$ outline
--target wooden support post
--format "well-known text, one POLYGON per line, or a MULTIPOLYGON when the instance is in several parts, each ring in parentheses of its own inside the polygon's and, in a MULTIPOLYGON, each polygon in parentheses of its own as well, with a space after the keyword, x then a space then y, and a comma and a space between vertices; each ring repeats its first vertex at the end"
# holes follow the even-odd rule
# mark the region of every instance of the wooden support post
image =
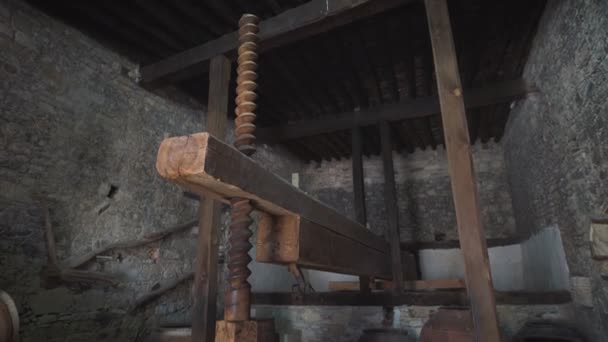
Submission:
POLYGON ((447 0, 425 0, 426 9, 433 51, 438 88, 453 196, 455 206, 460 242, 464 258, 466 283, 472 311, 477 341, 497 342, 501 340, 497 316, 496 307, 485 236, 482 225, 466 116, 458 67, 447 4, 447 0))
MULTIPOLYGON (((215 340, 217 288, 218 281, 217 277, 218 241, 218 228, 220 224, 221 210, 221 204, 206 195, 200 202, 199 217, 199 232, 194 287, 194 299, 192 317, 192 342, 211 342, 215 340)), ((211 60, 210 66, 208 106, 207 111, 207 130, 217 136, 223 138, 226 130, 227 120, 229 85, 231 73, 231 61, 223 56, 217 56, 211 60)))
POLYGON ((394 289, 397 293, 403 291, 403 272, 399 233, 398 215, 398 211, 392 152, 391 136, 390 127, 387 121, 380 122, 380 133, 384 175, 384 193, 388 222, 388 228, 387 237, 389 240, 391 251, 391 261, 393 277, 395 286, 394 289))
MULTIPOLYGON (((357 221, 364 226, 366 226, 367 220, 365 201, 364 181, 362 151, 362 135, 360 127, 355 127, 351 130, 352 154, 352 172, 353 182, 354 208, 357 221)), ((360 288, 362 293, 371 293, 370 282, 370 278, 366 276, 360 276, 360 288)))

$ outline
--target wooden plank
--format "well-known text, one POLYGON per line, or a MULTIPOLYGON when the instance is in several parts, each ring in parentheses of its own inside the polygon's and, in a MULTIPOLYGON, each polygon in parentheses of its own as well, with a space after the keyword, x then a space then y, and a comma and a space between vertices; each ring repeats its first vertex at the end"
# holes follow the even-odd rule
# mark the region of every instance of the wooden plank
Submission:
MULTIPOLYGON (((336 113, 325 119, 303 120, 284 125, 257 128, 256 134, 258 139, 269 143, 273 143, 350 129, 358 127, 377 125, 381 121, 393 122, 409 119, 427 117, 441 113, 439 99, 436 95, 402 102, 381 105, 346 113, 336 113)), ((528 86, 522 79, 503 82, 479 89, 465 90, 465 103, 467 108, 475 108, 507 102, 524 97, 530 93, 536 91, 533 86, 528 86)))
POLYGON ((268 171, 252 159, 207 133, 199 133, 188 136, 164 139, 159 149, 156 166, 160 175, 166 179, 182 186, 187 190, 197 193, 210 195, 225 201, 230 198, 238 197, 252 200, 255 207, 260 210, 278 216, 299 216, 378 251, 388 251, 388 243, 362 226, 323 204, 281 178, 268 171))
MULTIPOLYGON (((359 19, 374 15, 414 1, 412 0, 313 0, 261 22, 259 35, 260 39, 259 53, 316 35, 323 32, 346 25, 359 19)), ((149 83, 163 79, 175 82, 194 77, 206 71, 205 63, 211 58, 218 55, 227 55, 234 57, 238 42, 238 32, 234 31, 218 38, 141 68, 140 73, 142 83, 149 83)))
MULTIPOLYGON (((429 306, 469 306, 469 300, 465 290, 439 290, 435 291, 405 291, 401 293, 387 292, 377 292, 370 295, 363 295, 358 291, 343 291, 310 293, 305 296, 299 296, 292 293, 254 293, 252 299, 253 305, 286 305, 319 306, 395 306, 406 305, 429 306)), ((495 294, 497 302, 502 305, 553 305, 570 303, 572 299, 571 294, 567 291, 533 292, 525 291, 497 292, 495 294)), ((482 341, 493 341, 488 338, 482 341)))
POLYGON ((262 212, 258 224, 256 248, 256 261, 260 262, 280 264, 290 264, 294 263, 305 268, 347 274, 392 279, 390 256, 386 251, 378 251, 349 238, 338 234, 306 219, 296 216, 275 216, 262 212))
POLYGON ((403 291, 403 271, 400 244, 397 199, 394 172, 390 126, 387 121, 381 121, 379 128, 380 132, 384 177, 384 193, 386 212, 388 223, 386 236, 389 241, 391 253, 391 266, 395 286, 394 290, 398 292, 403 291))
MULTIPOLYGON (((463 279, 438 279, 434 280, 425 280, 403 281, 403 289, 407 291, 420 291, 427 290, 450 289, 464 289, 465 285, 463 279)), ((358 282, 348 281, 330 281, 328 287, 330 291, 358 291, 360 288, 358 282)), ((373 283, 373 290, 385 290, 394 288, 392 282, 388 281, 378 281, 373 283)))
MULTIPOLYGON (((365 201, 364 179, 363 168, 363 142, 361 129, 360 127, 356 127, 351 130, 351 145, 352 167, 353 188, 354 200, 354 205, 355 215, 358 222, 366 227, 367 221, 367 217, 365 201)), ((365 275, 360 278, 360 288, 363 293, 370 293, 371 290, 369 284, 371 279, 365 275)))
POLYGON ((494 293, 485 236, 480 214, 479 201, 476 185, 464 102, 462 96, 462 90, 447 4, 447 0, 425 0, 426 9, 432 45, 447 153, 449 170, 456 213, 459 236, 464 258, 466 283, 471 306, 476 335, 479 341, 501 341, 494 293))
MULTIPOLYGON (((204 197, 200 203, 199 216, 199 230, 195 274, 192 318, 192 340, 198 342, 214 341, 215 337, 216 317, 216 311, 218 260, 218 232, 221 214, 221 204, 209 197, 204 197)), ((227 124, 228 101, 231 71, 231 62, 225 56, 218 56, 212 59, 210 66, 210 74, 209 99, 207 111, 207 129, 220 137, 224 136, 227 124)))

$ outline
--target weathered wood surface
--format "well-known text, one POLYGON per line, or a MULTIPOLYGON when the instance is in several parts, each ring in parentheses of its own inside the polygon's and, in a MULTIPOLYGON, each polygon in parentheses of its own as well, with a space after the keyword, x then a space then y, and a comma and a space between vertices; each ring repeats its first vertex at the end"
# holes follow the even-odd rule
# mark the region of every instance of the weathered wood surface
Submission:
MULTIPOLYGON (((404 281, 402 286, 405 291, 420 291, 446 289, 461 289, 466 288, 463 279, 438 279, 436 280, 424 280, 404 281)), ((348 281, 333 281, 329 283, 329 291, 356 291, 360 289, 358 282, 348 281)), ((392 289, 393 285, 391 281, 377 281, 373 283, 372 290, 383 290, 392 289)))
POLYGON ((260 262, 283 264, 295 263, 305 268, 355 275, 376 277, 386 279, 392 279, 390 256, 388 251, 379 251, 368 247, 356 241, 327 229, 306 219, 296 216, 281 216, 277 217, 263 212, 258 224, 258 231, 256 253, 256 260, 260 262))
POLYGON ((383 163, 384 183, 384 193, 386 212, 386 216, 388 221, 386 237, 389 241, 391 253, 391 266, 394 282, 394 290, 400 293, 403 289, 403 270, 400 246, 398 214, 396 188, 394 174, 394 168, 392 152, 391 132, 388 122, 382 121, 379 127, 381 142, 381 151, 383 163))
MULTIPOLYGON (((428 117, 440 113, 440 105, 438 96, 420 98, 404 102, 385 104, 363 109, 357 112, 337 113, 324 119, 304 120, 282 125, 257 128, 257 138, 266 142, 273 143, 351 129, 355 127, 377 125, 381 120, 390 122, 416 118, 428 117)), ((522 79, 507 81, 477 89, 464 90, 464 99, 466 107, 471 109, 495 104, 508 102, 525 96, 529 93, 536 91, 534 87, 527 85, 522 79)))
POLYGON ((370 232, 362 225, 347 218, 308 195, 284 180, 265 169, 255 161, 207 133, 201 133, 188 136, 164 139, 159 149, 156 166, 159 173, 163 178, 178 184, 190 191, 211 196, 223 200, 236 197, 250 199, 259 210, 278 216, 299 216, 378 251, 388 251, 388 242, 370 232))
MULTIPOLYGON (((414 0, 312 0, 260 23, 260 53, 296 41, 348 24, 362 18, 374 15, 413 1, 414 0)), ((238 43, 238 32, 235 31, 167 58, 156 63, 142 67, 140 71, 141 82, 150 83, 162 79, 174 82, 194 77, 206 71, 206 63, 213 57, 219 55, 227 55, 234 58, 238 43)))
POLYGON ((462 90, 447 4, 447 0, 425 0, 426 9, 432 45, 447 153, 449 169, 458 227, 459 238, 464 258, 466 283, 472 311, 477 340, 497 342, 501 340, 485 236, 480 214, 479 201, 476 185, 464 102, 462 96, 462 90))
MULTIPOLYGON (((298 238, 292 241, 280 239, 282 245, 297 244, 298 248, 297 260, 281 258, 269 262, 285 263, 296 262, 305 267, 351 274, 377 276, 392 280, 392 274, 383 272, 385 265, 390 265, 390 247, 386 241, 372 233, 363 226, 345 217, 266 170, 254 161, 240 153, 235 149, 206 133, 200 133, 189 136, 165 139, 158 152, 157 168, 161 176, 180 185, 190 191, 224 200, 236 197, 250 199, 255 207, 272 216, 289 218, 298 221, 297 227, 303 226, 303 234, 295 234, 298 238), (313 254, 323 242, 331 253, 313 254), (341 249, 328 245, 320 235, 324 236, 327 240, 345 247, 341 249), (315 232, 314 236, 307 232, 315 232)), ((412 255, 406 253, 403 257, 408 267, 405 271, 415 272, 412 255)), ((281 256, 279 252, 273 251, 272 257, 281 256)))
MULTIPOLYGON (((217 284, 219 243, 218 242, 218 232, 221 214, 221 204, 209 197, 203 197, 200 203, 199 214, 199 230, 194 282, 192 337, 194 342, 204 342, 215 341, 217 284)), ((209 91, 207 113, 207 130, 222 139, 225 134, 227 123, 228 100, 231 72, 231 61, 224 56, 217 56, 212 59, 210 64, 209 91)))

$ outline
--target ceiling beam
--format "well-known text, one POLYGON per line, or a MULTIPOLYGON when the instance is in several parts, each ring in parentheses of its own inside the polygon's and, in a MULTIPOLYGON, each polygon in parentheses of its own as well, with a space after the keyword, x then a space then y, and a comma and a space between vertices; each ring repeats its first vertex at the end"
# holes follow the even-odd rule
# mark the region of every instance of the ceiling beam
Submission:
MULTIPOLYGON (((356 127, 376 125, 381 121, 399 121, 407 119, 426 117, 441 113, 438 96, 429 96, 403 102, 381 105, 353 112, 337 114, 326 119, 304 120, 282 125, 258 128, 256 135, 258 139, 268 143, 273 143, 344 130, 349 130, 356 127)), ((464 92, 464 101, 467 108, 476 108, 496 104, 504 103, 524 97, 528 94, 536 91, 534 87, 526 84, 521 78, 517 80, 503 82, 477 89, 471 89, 464 92)))
MULTIPOLYGON (((265 51, 319 34, 348 24, 360 19, 380 13, 414 1, 415 0, 313 0, 302 5, 286 11, 260 23, 260 53, 265 51)), ((152 64, 144 66, 140 69, 141 82, 147 84, 161 80, 168 82, 174 82, 194 77, 208 70, 208 61, 213 57, 219 55, 226 55, 234 57, 238 42, 238 32, 235 31, 152 64)))

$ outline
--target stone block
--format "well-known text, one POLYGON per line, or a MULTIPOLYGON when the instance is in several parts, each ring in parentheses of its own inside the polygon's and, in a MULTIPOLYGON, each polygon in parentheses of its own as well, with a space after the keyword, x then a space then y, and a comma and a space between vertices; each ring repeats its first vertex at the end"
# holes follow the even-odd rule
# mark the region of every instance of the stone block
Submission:
POLYGON ((591 278, 578 276, 572 276, 571 279, 571 291, 574 303, 587 307, 593 307, 593 296, 591 282, 591 278))
POLYGON ((591 226, 590 233, 591 249, 593 258, 598 259, 608 259, 608 223, 592 223, 591 226))

